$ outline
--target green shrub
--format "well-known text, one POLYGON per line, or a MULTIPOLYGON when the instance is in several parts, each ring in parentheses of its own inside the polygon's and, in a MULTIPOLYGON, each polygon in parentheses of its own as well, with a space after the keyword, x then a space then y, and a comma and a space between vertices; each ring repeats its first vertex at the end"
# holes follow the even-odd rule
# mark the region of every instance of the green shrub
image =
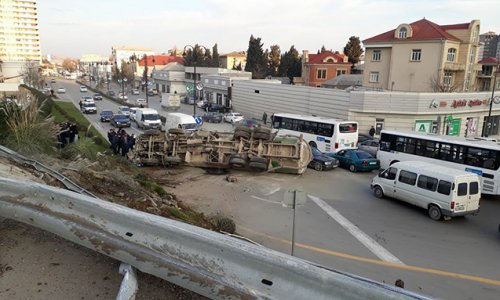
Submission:
POLYGON ((68 159, 74 159, 79 156, 92 160, 94 160, 97 158, 97 154, 95 150, 95 146, 93 140, 88 138, 82 137, 77 142, 70 144, 63 148, 61 152, 62 157, 68 159))
POLYGON ((224 216, 220 214, 215 215, 217 216, 212 217, 211 221, 216 231, 222 231, 227 232, 232 234, 236 232, 236 227, 235 223, 231 218, 224 216))

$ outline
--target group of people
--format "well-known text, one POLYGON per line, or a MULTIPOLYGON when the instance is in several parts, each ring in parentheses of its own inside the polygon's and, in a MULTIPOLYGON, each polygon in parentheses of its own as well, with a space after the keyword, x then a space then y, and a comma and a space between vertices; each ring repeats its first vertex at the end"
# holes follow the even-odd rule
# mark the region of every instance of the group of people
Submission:
POLYGON ((132 150, 135 145, 136 139, 134 134, 130 135, 123 129, 121 127, 117 132, 114 127, 108 131, 108 139, 111 145, 111 150, 112 148, 114 155, 119 154, 125 157, 129 151, 132 150))
POLYGON ((58 137, 59 144, 61 148, 63 148, 67 145, 69 144, 76 143, 78 140, 78 134, 79 134, 77 125, 73 123, 69 122, 67 122, 59 124, 58 137))

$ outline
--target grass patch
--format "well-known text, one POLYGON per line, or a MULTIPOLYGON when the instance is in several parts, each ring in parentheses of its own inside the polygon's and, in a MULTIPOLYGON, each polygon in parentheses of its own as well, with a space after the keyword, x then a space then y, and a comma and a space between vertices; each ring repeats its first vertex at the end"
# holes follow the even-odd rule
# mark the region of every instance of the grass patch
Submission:
POLYGON ((97 156, 96 148, 96 144, 89 138, 84 137, 80 139, 79 138, 78 142, 70 144, 63 148, 61 152, 63 158, 70 159, 74 159, 78 157, 78 156, 92 160, 96 160, 97 156))
POLYGON ((159 185, 155 182, 153 181, 145 175, 141 173, 135 176, 135 180, 142 186, 148 190, 155 193, 160 196, 162 197, 167 195, 167 193, 164 189, 164 188, 159 185))

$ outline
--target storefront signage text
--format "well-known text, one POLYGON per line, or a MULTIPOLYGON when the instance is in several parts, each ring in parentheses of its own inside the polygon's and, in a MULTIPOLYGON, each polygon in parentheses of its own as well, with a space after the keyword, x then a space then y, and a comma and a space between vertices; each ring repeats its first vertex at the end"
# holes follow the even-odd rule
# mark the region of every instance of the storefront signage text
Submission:
MULTIPOLYGON (((464 100, 454 100, 450 103, 450 107, 455 108, 464 107, 468 106, 471 107, 475 106, 488 105, 489 103, 489 99, 485 99, 481 100, 480 99, 468 100, 462 99, 464 100)), ((443 108, 448 106, 448 101, 440 101, 438 105, 438 102, 434 99, 430 102, 429 108, 439 108, 437 107, 443 108)))

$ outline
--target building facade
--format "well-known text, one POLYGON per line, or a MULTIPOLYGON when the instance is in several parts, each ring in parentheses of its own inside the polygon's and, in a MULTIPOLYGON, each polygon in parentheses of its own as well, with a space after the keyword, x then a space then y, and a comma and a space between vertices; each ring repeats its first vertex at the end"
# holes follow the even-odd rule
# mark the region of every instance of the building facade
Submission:
POLYGON ((348 58, 346 55, 329 51, 325 51, 318 54, 311 54, 306 50, 304 50, 302 58, 302 73, 303 85, 315 87, 319 87, 327 81, 336 77, 337 76, 351 73, 351 63, 348 62, 348 58))
POLYGON ((439 25, 425 19, 408 24, 400 24, 397 28, 367 39, 363 41, 366 48, 364 69, 363 86, 381 90, 415 92, 451 92, 476 91, 476 73, 482 69, 477 62, 479 47, 479 36, 480 24, 479 20, 474 20, 468 23, 447 25, 439 25))
POLYGON ((154 50, 146 48, 137 47, 119 46, 113 46, 112 49, 112 53, 111 55, 113 63, 115 63, 118 69, 121 69, 122 60, 128 63, 131 61, 130 57, 135 57, 141 59, 145 55, 150 56, 154 56, 154 50))
POLYGON ((478 63, 481 65, 481 71, 478 72, 477 77, 478 85, 477 83, 478 91, 491 91, 494 86, 496 90, 500 92, 500 60, 494 57, 490 57, 484 58, 478 63))
POLYGON ((478 57, 479 62, 480 61, 486 58, 495 57, 500 57, 500 35, 498 35, 494 32, 491 31, 480 35, 480 49, 478 57))
POLYGON ((152 77, 157 89, 160 93, 176 93, 180 95, 186 95, 185 76, 185 66, 177 62, 172 62, 161 68, 157 69, 156 68, 152 74, 152 77))
POLYGON ((201 75, 201 82, 203 85, 203 99, 211 103, 216 103, 224 106, 228 108, 232 108, 231 96, 232 98, 232 90, 233 82, 237 80, 250 80, 252 76, 252 72, 231 72, 229 73, 213 75, 201 75))
POLYGON ((225 54, 219 56, 219 66, 220 68, 229 69, 235 69, 241 66, 241 70, 244 70, 246 65, 246 52, 244 51, 239 52, 235 51, 225 54))
POLYGON ((135 76, 142 79, 146 65, 148 70, 147 72, 147 76, 150 77, 153 71, 157 69, 161 69, 169 63, 176 62, 180 64, 184 63, 183 57, 174 56, 166 55, 155 55, 143 57, 136 62, 135 63, 135 76))

